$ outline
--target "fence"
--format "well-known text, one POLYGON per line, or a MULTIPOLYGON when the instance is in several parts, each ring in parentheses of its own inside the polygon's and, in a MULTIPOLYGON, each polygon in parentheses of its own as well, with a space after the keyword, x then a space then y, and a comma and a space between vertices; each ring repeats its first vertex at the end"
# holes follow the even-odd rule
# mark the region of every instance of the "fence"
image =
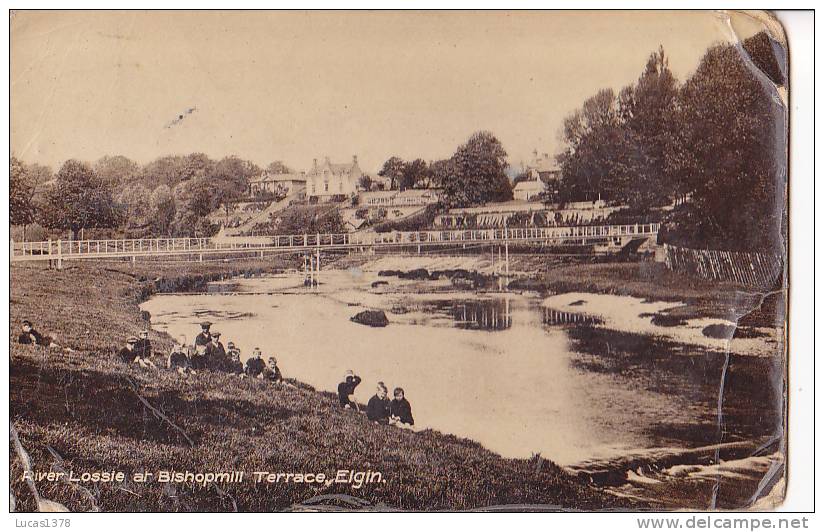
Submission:
POLYGON ((311 249, 334 250, 363 247, 398 247, 414 245, 442 245, 450 246, 474 243, 498 244, 502 245, 543 241, 553 243, 590 243, 625 237, 652 236, 658 233, 659 224, 635 224, 631 225, 499 229, 373 233, 365 232, 329 234, 276 235, 268 237, 181 238, 102 240, 28 242, 10 242, 11 261, 81 259, 132 257, 167 255, 201 255, 215 253, 238 253, 276 251, 303 251, 311 249))
POLYGON ((665 264, 670 270, 710 280, 734 282, 740 284, 764 289, 772 286, 783 271, 783 257, 778 254, 708 250, 700 250, 685 248, 664 244, 665 264))

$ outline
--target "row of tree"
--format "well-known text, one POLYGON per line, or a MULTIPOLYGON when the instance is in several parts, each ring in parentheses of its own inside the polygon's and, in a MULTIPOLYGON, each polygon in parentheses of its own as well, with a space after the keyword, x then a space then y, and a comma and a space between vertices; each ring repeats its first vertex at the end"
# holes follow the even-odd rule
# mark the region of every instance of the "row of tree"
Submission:
POLYGON ((679 204, 668 225, 669 239, 686 245, 730 249, 769 249, 781 243, 786 184, 786 108, 777 89, 785 82, 780 60, 782 48, 763 32, 737 45, 718 44, 707 51, 690 77, 681 85, 672 74, 663 47, 651 54, 639 79, 616 94, 610 89, 601 90, 565 119, 561 133, 566 147, 558 157, 563 176, 560 191, 561 200, 591 200, 599 198, 627 203, 639 214, 674 201, 679 204))
MULTIPOLYGON (((512 184, 507 175, 507 154, 501 143, 490 131, 477 131, 466 142, 458 147, 451 158, 433 161, 429 163, 419 158, 408 162, 396 156, 389 157, 378 174, 389 179, 391 189, 403 190, 413 188, 440 188, 443 192, 443 202, 446 207, 466 207, 494 201, 505 201, 513 198, 512 184)), ((368 189, 371 183, 362 181, 362 187, 368 189)))
MULTIPOLYGON (((82 230, 92 228, 116 228, 129 235, 180 236, 202 236, 212 234, 216 229, 207 216, 221 205, 227 205, 245 195, 250 180, 263 172, 255 163, 232 156, 215 161, 200 152, 187 155, 162 157, 142 166, 124 156, 106 156, 91 164, 75 160, 65 161, 55 176, 49 167, 37 164, 26 164, 12 156, 10 167, 10 211, 12 224, 24 226, 35 223, 52 230, 71 231, 75 239, 82 230)), ((283 163, 276 161, 267 166, 267 171, 278 173, 291 171, 283 163)))

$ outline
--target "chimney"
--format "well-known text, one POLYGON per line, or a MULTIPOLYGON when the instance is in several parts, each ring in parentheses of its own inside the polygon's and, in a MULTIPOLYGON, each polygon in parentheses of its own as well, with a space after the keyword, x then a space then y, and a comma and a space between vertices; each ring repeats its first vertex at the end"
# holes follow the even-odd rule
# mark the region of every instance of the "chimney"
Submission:
POLYGON ((313 161, 313 170, 316 170, 317 168, 317 158, 314 158, 313 161))
POLYGON ((353 164, 357 164, 358 163, 358 159, 357 155, 353 155, 353 164))
POLYGON ((330 164, 330 158, 327 154, 327 156, 325 156, 325 162, 326 164, 330 164))

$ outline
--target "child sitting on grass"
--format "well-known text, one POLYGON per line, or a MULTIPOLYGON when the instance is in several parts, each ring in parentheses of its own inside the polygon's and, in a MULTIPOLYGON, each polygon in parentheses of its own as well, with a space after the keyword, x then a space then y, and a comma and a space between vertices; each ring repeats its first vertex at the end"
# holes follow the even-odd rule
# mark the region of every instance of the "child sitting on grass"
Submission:
POLYGON ((403 428, 411 429, 414 424, 414 420, 412 416, 410 403, 405 398, 404 390, 398 386, 393 392, 394 398, 390 404, 390 413, 389 424, 403 428))
POLYGON ((386 386, 383 382, 377 382, 376 394, 368 401, 366 412, 369 420, 381 424, 388 424, 390 415, 390 401, 388 398, 388 390, 386 386))
POLYGON ((263 374, 263 378, 269 381, 283 383, 283 378, 280 370, 277 365, 277 361, 276 357, 272 356, 268 358, 268 363, 266 368, 264 368, 263 374))
POLYGON ((352 397, 356 387, 361 383, 361 378, 354 374, 353 370, 348 370, 345 375, 343 382, 339 383, 338 388, 338 394, 340 406, 344 408, 350 408, 359 411, 359 407, 352 397))
POLYGON ((167 360, 167 368, 174 370, 181 374, 196 373, 192 369, 186 345, 186 338, 182 336, 173 348, 167 360))
POLYGON ((256 347, 253 351, 252 357, 247 360, 245 372, 247 376, 255 378, 263 378, 263 374, 265 367, 260 348, 256 347))

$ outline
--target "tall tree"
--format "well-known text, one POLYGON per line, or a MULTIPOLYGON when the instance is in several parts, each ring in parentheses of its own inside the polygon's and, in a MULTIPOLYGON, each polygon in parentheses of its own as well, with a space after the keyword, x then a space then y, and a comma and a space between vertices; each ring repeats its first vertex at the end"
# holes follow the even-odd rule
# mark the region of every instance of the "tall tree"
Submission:
POLYGON ((149 191, 142 183, 136 182, 121 187, 116 196, 117 203, 121 210, 123 220, 127 226, 139 227, 147 225, 151 211, 149 191))
POLYGON ((243 160, 235 156, 230 156, 222 159, 215 164, 209 177, 210 192, 214 206, 223 205, 226 209, 227 216, 230 204, 245 194, 251 179, 260 175, 262 171, 257 165, 249 161, 243 160))
POLYGON ((427 163, 423 159, 419 158, 405 164, 401 173, 400 190, 404 190, 418 187, 424 185, 428 178, 429 170, 427 163))
POLYGON ((678 93, 678 84, 668 65, 668 60, 662 46, 658 51, 650 54, 644 71, 635 84, 624 88, 619 96, 619 110, 624 127, 628 130, 628 135, 641 151, 635 159, 638 167, 631 169, 637 176, 624 187, 622 195, 630 204, 642 209, 667 203, 674 191, 673 180, 667 171, 665 156, 676 130, 675 105, 678 93))
POLYGON ((295 172, 281 160, 271 162, 266 168, 266 173, 275 175, 280 174, 289 174, 295 172))
POLYGON ((451 179, 457 174, 453 158, 439 160, 432 161, 429 166, 430 180, 430 186, 441 188, 446 181, 451 179))
POLYGON ((681 237, 689 242, 729 249, 774 249, 782 244, 782 219, 786 198, 786 111, 776 88, 759 69, 754 68, 741 50, 731 45, 717 45, 707 51, 695 72, 682 88, 678 96, 676 137, 667 154, 672 174, 680 179, 682 188, 691 192, 691 200, 684 208, 684 218, 690 222, 680 224, 681 237))
POLYGON ((166 185, 160 185, 152 191, 149 199, 150 217, 153 233, 159 235, 171 235, 172 224, 174 220, 176 212, 176 207, 173 195, 171 189, 166 185))
POLYGON ((104 182, 114 189, 121 185, 126 186, 130 184, 140 177, 140 167, 137 163, 122 155, 110 156, 107 155, 99 159, 94 163, 93 168, 98 177, 104 182))
POLYGON ((499 140, 490 131, 480 131, 473 134, 466 143, 458 147, 453 157, 454 173, 446 177, 443 183, 444 197, 445 204, 450 207, 464 207, 483 204, 492 201, 504 201, 512 198, 512 185, 505 172, 508 165, 506 161, 507 154, 499 140))
POLYGON ((10 161, 9 188, 9 198, 10 224, 23 226, 23 233, 25 239, 25 228, 34 221, 34 208, 32 200, 34 192, 34 186, 26 165, 13 156, 10 161))
POLYGON ((71 230, 73 238, 77 239, 80 229, 114 227, 119 222, 115 209, 110 186, 97 176, 89 164, 75 160, 68 160, 62 166, 56 177, 56 183, 45 195, 41 219, 42 225, 50 228, 71 230))
POLYGON ((394 190, 398 189, 403 178, 404 171, 406 164, 402 159, 396 156, 391 156, 384 164, 382 168, 377 174, 383 177, 386 177, 390 179, 390 189, 394 190))
POLYGON ((141 173, 143 183, 148 187, 153 189, 160 185, 166 185, 173 189, 176 186, 182 181, 191 177, 190 172, 192 171, 186 169, 186 160, 180 156, 163 156, 152 161, 143 166, 141 173))
POLYGON ((581 109, 575 111, 564 120, 562 134, 565 145, 564 149, 557 158, 564 177, 561 186, 560 194, 562 200, 593 200, 599 197, 613 199, 623 187, 624 173, 624 165, 618 163, 617 156, 625 148, 635 143, 622 130, 618 102, 612 89, 603 89, 593 96, 584 101, 581 109))

